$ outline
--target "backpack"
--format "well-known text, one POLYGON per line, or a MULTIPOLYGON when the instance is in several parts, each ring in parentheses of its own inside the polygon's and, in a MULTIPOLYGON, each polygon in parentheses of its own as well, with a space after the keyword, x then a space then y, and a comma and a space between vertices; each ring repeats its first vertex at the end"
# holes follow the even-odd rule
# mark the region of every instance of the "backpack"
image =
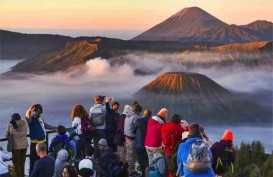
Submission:
POLYGON ((202 174, 208 172, 211 168, 211 158, 209 153, 209 149, 206 145, 202 140, 196 140, 191 144, 189 152, 185 166, 186 166, 188 170, 195 174, 202 174))
POLYGON ((160 157, 152 161, 148 168, 148 176, 151 177, 163 177, 164 175, 165 174, 160 174, 159 169, 157 165, 157 162, 161 159, 163 159, 165 162, 167 168, 167 163, 164 157, 160 157))
POLYGON ((81 130, 83 135, 89 135, 91 136, 93 132, 93 126, 91 120, 88 118, 81 118, 81 130))
POLYGON ((217 161, 213 162, 213 166, 212 166, 215 173, 218 174, 222 174, 226 172, 227 172, 228 168, 229 170, 230 165, 232 169, 231 169, 233 173, 233 163, 231 161, 231 157, 234 152, 235 151, 231 148, 233 147, 225 147, 224 149, 223 147, 221 152, 216 159, 216 160, 217 161))
POLYGON ((165 146, 171 148, 169 149, 173 150, 178 142, 177 140, 179 139, 178 136, 178 131, 176 127, 175 130, 173 126, 169 126, 168 124, 164 124, 162 128, 162 141, 165 146))
POLYGON ((103 114, 103 110, 102 105, 98 105, 100 106, 94 106, 92 111, 90 115, 90 118, 93 126, 100 126, 104 124, 105 120, 105 118, 103 114))

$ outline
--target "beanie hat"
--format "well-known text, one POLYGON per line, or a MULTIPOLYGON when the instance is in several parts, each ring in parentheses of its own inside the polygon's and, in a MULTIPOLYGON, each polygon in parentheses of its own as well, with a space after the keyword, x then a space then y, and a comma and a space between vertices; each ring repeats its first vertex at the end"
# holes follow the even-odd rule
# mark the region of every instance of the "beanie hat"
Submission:
POLYGON ((91 160, 89 159, 84 159, 80 161, 79 166, 79 170, 83 169, 84 168, 90 169, 93 170, 93 164, 91 160))
POLYGON ((99 140, 98 145, 103 146, 108 146, 107 140, 103 138, 99 140))
POLYGON ((165 120, 167 118, 167 114, 168 110, 166 108, 162 108, 158 113, 157 115, 160 117, 164 118, 165 120))
POLYGON ((191 124, 188 126, 189 132, 189 136, 197 136, 202 137, 200 130, 200 126, 199 125, 194 123, 195 124, 191 124))
POLYGON ((97 101, 101 100, 102 101, 103 101, 105 96, 100 95, 96 95, 95 97, 94 95, 94 99, 97 101))
POLYGON ((223 135, 221 140, 229 140, 233 141, 233 132, 230 130, 225 130, 224 134, 223 135))

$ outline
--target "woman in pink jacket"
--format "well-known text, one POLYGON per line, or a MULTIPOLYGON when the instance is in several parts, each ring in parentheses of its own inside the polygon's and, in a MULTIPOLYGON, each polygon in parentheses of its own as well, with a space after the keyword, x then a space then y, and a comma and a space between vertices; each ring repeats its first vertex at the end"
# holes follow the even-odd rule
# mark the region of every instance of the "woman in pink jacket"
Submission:
POLYGON ((162 108, 158 113, 157 116, 152 116, 151 120, 150 118, 147 125, 147 131, 145 139, 145 145, 149 160, 149 164, 150 164, 152 159, 154 156, 154 154, 157 154, 162 146, 161 131, 162 125, 164 124, 167 117, 167 112, 168 112, 166 108, 162 108))

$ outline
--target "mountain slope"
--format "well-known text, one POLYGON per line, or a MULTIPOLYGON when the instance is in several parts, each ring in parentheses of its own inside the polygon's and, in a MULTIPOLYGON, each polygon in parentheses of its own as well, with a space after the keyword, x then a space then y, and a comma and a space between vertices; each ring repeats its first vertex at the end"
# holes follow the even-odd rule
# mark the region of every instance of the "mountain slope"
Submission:
POLYGON ((67 42, 65 46, 65 47, 60 48, 55 51, 42 55, 38 56, 33 59, 26 60, 20 63, 19 63, 12 68, 13 71, 20 72, 29 72, 29 73, 33 72, 37 73, 42 72, 53 72, 61 70, 67 69, 70 67, 85 63, 86 61, 85 59, 96 52, 98 48, 96 43, 93 44, 88 42, 88 41, 83 40, 85 41, 81 41, 67 42))
POLYGON ((162 40, 168 41, 171 40, 175 40, 179 38, 188 38, 193 35, 194 35, 195 32, 200 30, 205 29, 216 27, 224 27, 228 26, 227 24, 223 22, 201 9, 197 7, 189 7, 191 8, 187 8, 183 9, 169 18, 145 32, 134 38, 131 40, 157 40, 155 41, 162 40))
POLYGON ((72 40, 72 38, 70 37, 57 35, 37 34, 25 34, 14 32, 2 30, 0 30, 0 59, 23 59, 30 58, 42 53, 55 49, 64 45, 67 41, 72 40))
POLYGON ((185 41, 183 42, 192 41, 198 42, 203 41, 210 42, 227 43, 246 42, 250 42, 268 40, 273 40, 272 31, 272 23, 265 21, 257 21, 252 23, 248 25, 241 26, 233 25, 228 25, 220 20, 201 9, 197 7, 192 7, 190 8, 186 8, 177 13, 166 20, 148 30, 132 39, 132 40, 151 41, 185 41))
POLYGON ((171 73, 164 73, 138 91, 134 96, 144 107, 152 108, 152 112, 157 112, 163 106, 168 108, 169 112, 169 117, 174 114, 180 114, 185 119, 190 122, 197 122, 203 124, 215 124, 219 125, 224 124, 232 124, 252 122, 260 123, 269 122, 271 121, 271 114, 265 114, 264 109, 250 100, 243 99, 234 95, 207 77, 197 73, 173 72, 171 73))

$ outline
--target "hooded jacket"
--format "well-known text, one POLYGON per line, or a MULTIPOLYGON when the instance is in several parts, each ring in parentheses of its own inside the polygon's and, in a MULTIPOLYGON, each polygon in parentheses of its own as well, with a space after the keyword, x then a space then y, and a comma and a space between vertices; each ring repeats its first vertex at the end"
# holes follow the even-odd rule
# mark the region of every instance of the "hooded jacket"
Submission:
POLYGON ((62 175, 62 171, 65 165, 68 165, 67 158, 68 160, 68 152, 64 149, 63 149, 59 151, 57 157, 55 161, 55 165, 54 170, 55 168, 54 177, 61 177, 62 175))
MULTIPOLYGON (((215 175, 213 171, 212 166, 209 171, 203 174, 195 174, 188 170, 186 166, 183 165, 183 163, 187 163, 187 160, 190 148, 192 143, 197 140, 202 140, 202 138, 198 137, 189 137, 185 142, 180 144, 179 146, 177 158, 177 166, 179 166, 180 161, 181 163, 181 167, 179 173, 182 177, 184 175, 186 177, 214 177, 215 175)), ((212 160, 212 155, 210 150, 209 149, 209 154, 212 160)))
POLYGON ((182 139, 182 135, 183 131, 184 131, 179 123, 174 122, 171 122, 163 124, 161 132, 162 138, 163 143, 165 147, 164 152, 166 154, 172 154, 173 149, 175 148, 178 142, 182 139))
POLYGON ((136 122, 134 132, 136 133, 135 144, 135 148, 141 149, 145 149, 145 140, 147 128, 147 124, 150 118, 150 116, 146 116, 144 117, 136 120, 136 122))
POLYGON ((130 137, 134 137, 137 135, 134 133, 134 129, 136 121, 136 120, 142 118, 134 112, 135 111, 130 110, 127 115, 125 119, 124 126, 124 135, 130 137))
POLYGON ((158 116, 152 116, 151 120, 150 118, 147 124, 147 129, 145 141, 145 146, 148 147, 157 148, 161 147, 162 143, 161 133, 161 129, 163 125, 164 121, 158 116))
POLYGON ((13 136, 13 149, 17 150, 20 149, 26 149, 28 147, 27 136, 27 124, 22 120, 17 120, 15 121, 18 127, 17 129, 14 129, 13 125, 11 124, 10 123, 6 131, 6 137, 11 136, 13 136))

